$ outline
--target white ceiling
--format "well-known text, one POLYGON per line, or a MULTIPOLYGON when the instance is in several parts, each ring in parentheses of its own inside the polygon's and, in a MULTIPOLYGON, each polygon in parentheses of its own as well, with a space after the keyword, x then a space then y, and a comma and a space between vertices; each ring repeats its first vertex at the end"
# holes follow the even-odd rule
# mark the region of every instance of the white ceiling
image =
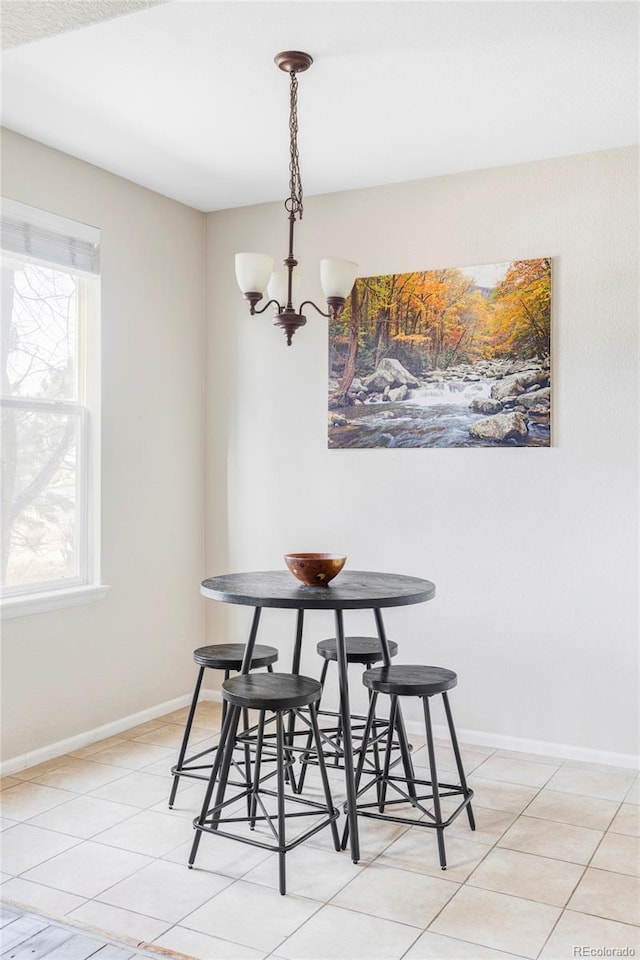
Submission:
POLYGON ((223 2, 216 0, 176 0, 12 48, 3 55, 3 124, 12 129, 205 211, 285 198, 288 191, 288 77, 273 65, 273 56, 282 49, 308 50, 316 61, 308 73, 300 75, 300 154, 305 193, 316 194, 623 146, 638 141, 638 2, 498 2, 326 0, 223 2))

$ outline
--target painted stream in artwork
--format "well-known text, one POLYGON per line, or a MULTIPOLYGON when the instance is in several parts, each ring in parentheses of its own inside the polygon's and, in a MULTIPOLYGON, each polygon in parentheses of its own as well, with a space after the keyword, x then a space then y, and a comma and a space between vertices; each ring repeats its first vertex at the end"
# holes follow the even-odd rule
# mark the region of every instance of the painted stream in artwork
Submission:
MULTIPOLYGON (((431 383, 411 390, 407 399, 399 402, 366 403, 337 410, 349 419, 348 425, 332 428, 332 438, 336 447, 360 448, 383 447, 463 447, 496 446, 495 442, 471 437, 468 431, 471 424, 483 418, 484 414, 473 412, 468 408, 472 400, 489 398, 493 379, 472 381, 450 380, 443 383, 431 383)), ((546 446, 549 442, 549 428, 530 422, 528 436, 519 442, 517 446, 546 446)), ((506 442, 501 446, 513 446, 514 442, 506 442)))

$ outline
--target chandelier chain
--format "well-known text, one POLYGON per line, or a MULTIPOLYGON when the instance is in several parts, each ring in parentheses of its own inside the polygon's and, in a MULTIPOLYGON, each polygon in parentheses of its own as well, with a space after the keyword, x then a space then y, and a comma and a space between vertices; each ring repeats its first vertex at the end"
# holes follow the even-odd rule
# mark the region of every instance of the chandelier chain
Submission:
POLYGON ((290 137, 290 181, 289 185, 290 195, 285 205, 288 211, 302 219, 303 207, 303 192, 299 162, 299 156, 297 142, 298 127, 297 110, 297 104, 298 84, 296 75, 293 71, 289 74, 291 78, 290 99, 290 119, 289 123, 290 137))

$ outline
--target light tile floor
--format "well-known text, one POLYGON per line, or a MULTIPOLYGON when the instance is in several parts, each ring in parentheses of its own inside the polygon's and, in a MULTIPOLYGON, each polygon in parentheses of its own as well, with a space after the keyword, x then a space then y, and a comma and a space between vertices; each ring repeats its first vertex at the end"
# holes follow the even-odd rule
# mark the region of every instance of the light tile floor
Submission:
MULTIPOLYGON (((288 896, 277 893, 277 857, 267 851, 204 835, 194 870, 185 867, 204 786, 183 780, 174 810, 167 810, 171 768, 186 716, 184 709, 2 780, 2 855, 1 894, 4 901, 141 949, 208 960, 399 960, 513 958, 560 960, 576 956, 575 948, 640 950, 640 795, 637 772, 475 746, 463 747, 464 762, 475 794, 476 832, 471 833, 464 815, 446 832, 448 871, 439 869, 434 835, 419 828, 368 820, 361 821, 362 860, 354 866, 347 852, 336 854, 326 829, 287 855, 288 896)), ((194 739, 203 744, 219 726, 220 706, 207 701, 198 708, 194 739)), ((437 745, 442 780, 454 775, 450 747, 437 745)), ((336 803, 344 799, 341 773, 330 774, 336 803)), ((415 767, 427 766, 422 738, 415 738, 415 767)), ((315 769, 306 782, 311 793, 320 791, 315 769)))

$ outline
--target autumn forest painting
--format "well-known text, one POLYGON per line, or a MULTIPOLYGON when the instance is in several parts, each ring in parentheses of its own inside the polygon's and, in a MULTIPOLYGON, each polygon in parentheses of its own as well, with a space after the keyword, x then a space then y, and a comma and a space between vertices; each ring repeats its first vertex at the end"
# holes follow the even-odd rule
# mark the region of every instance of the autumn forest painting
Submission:
POLYGON ((423 447, 521 447, 550 445, 551 380, 550 346, 551 290, 551 258, 545 258, 460 268, 454 268, 358 278, 339 319, 331 321, 329 333, 329 397, 328 440, 330 448, 423 447))

